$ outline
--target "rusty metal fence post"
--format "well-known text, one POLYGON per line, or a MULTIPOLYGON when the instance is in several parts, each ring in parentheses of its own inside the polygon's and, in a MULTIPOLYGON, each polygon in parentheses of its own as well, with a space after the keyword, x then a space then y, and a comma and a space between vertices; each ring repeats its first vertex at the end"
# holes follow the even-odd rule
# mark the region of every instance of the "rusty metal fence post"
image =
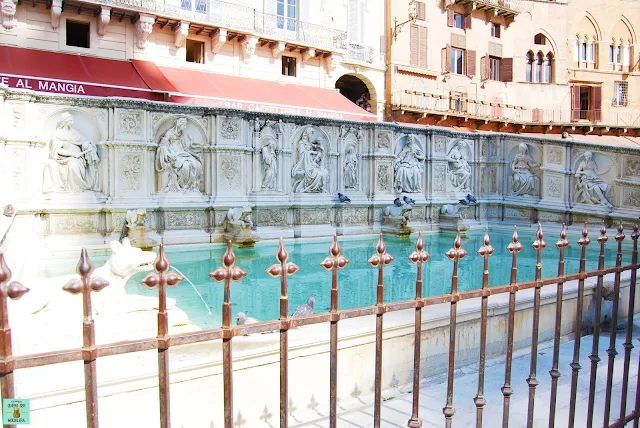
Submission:
POLYGON ((110 284, 100 277, 91 277, 94 270, 94 266, 89 257, 85 248, 83 247, 76 271, 80 277, 70 280, 63 288, 63 290, 72 294, 77 294, 81 293, 83 297, 83 347, 85 394, 86 415, 88 428, 98 428, 99 424, 98 411, 97 376, 96 369, 97 351, 95 345, 95 330, 92 312, 91 292, 98 292, 110 284))
POLYGON ((341 248, 338 242, 337 235, 334 235, 332 243, 330 247, 329 254, 320 264, 326 270, 332 272, 332 282, 330 308, 330 312, 331 316, 330 321, 330 419, 329 423, 331 428, 337 428, 337 374, 338 352, 338 323, 339 319, 338 308, 338 270, 345 268, 349 261, 345 256, 341 255, 341 248))
POLYGON ((279 277, 281 282, 280 311, 280 380, 280 424, 281 428, 286 428, 288 425, 287 405, 288 401, 288 330, 290 326, 288 322, 288 300, 287 277, 296 273, 299 269, 297 265, 288 261, 289 255, 285 248, 283 238, 280 238, 276 256, 277 263, 269 267, 266 272, 271 276, 275 278, 279 277))
POLYGON ((420 428, 422 423, 419 417, 419 393, 420 371, 421 347, 421 339, 422 321, 421 312, 424 305, 422 298, 423 278, 422 265, 427 262, 430 256, 424 249, 424 243, 421 232, 419 232, 415 250, 408 258, 412 263, 417 265, 416 288, 416 297, 414 343, 414 360, 412 394, 413 392, 412 415, 408 422, 408 428, 420 428))
POLYGON ((512 241, 507 247, 508 252, 512 254, 512 263, 510 275, 510 284, 508 288, 509 294, 509 304, 507 334, 507 342, 505 368, 505 381, 501 390, 503 394, 503 417, 502 428, 508 428, 509 423, 510 405, 510 398, 513 393, 513 389, 511 385, 512 364, 515 316, 516 300, 516 294, 518 290, 517 279, 517 258, 518 254, 523 248, 523 244, 519 242, 517 228, 514 228, 514 232, 512 237, 512 241))
POLYGON ((616 347, 616 337, 618 316, 620 289, 620 281, 621 273, 619 269, 622 265, 622 243, 625 238, 622 223, 618 225, 618 233, 614 236, 617 242, 616 265, 617 269, 614 274, 614 289, 612 310, 609 348, 607 349, 608 359, 608 367, 606 385, 606 391, 603 426, 608 426, 609 424, 611 405, 613 382, 613 375, 615 360, 617 354, 616 347))
POLYGON ((164 252, 164 245, 160 244, 158 255, 154 263, 154 267, 157 273, 149 273, 140 283, 151 289, 158 287, 159 293, 158 320, 158 335, 157 339, 158 357, 159 394, 160 404, 160 420, 161 428, 169 428, 171 424, 170 413, 170 386, 169 363, 169 353, 170 341, 168 323, 168 314, 166 308, 166 287, 174 287, 183 280, 182 276, 174 272, 169 272, 170 264, 164 252))
POLYGON ((236 261, 236 257, 233 251, 231 241, 228 241, 227 248, 222 258, 222 266, 215 269, 209 276, 217 282, 224 282, 224 298, 222 310, 223 350, 223 373, 224 395, 224 420, 225 428, 234 428, 233 417, 233 380, 232 357, 232 347, 231 343, 234 333, 232 324, 231 287, 231 281, 238 282, 247 275, 240 267, 235 266, 236 261))
MULTIPOLYGON (((3 399, 11 398, 15 398, 14 381, 14 364, 12 350, 12 343, 11 330, 9 324, 9 320, 7 298, 18 299, 30 290, 16 281, 11 281, 12 277, 12 273, 5 260, 3 252, 0 251, 0 356, 2 363, 0 377, 0 390, 3 399)), ((4 425, 9 428, 13 428, 13 425, 4 425)))
POLYGON ((451 283, 450 323, 449 336, 448 363, 446 404, 443 410, 446 428, 452 428, 452 419, 455 412, 453 405, 454 375, 455 365, 455 351, 457 318, 457 302, 459 301, 458 288, 458 270, 459 260, 463 259, 468 253, 462 246, 459 229, 454 240, 454 245, 451 249, 447 251, 446 256, 454 262, 451 283))
POLYGON ((374 428, 380 428, 381 418, 381 390, 382 368, 382 351, 383 317, 385 309, 383 305, 384 295, 384 267, 389 265, 394 259, 391 255, 386 252, 386 245, 384 244, 382 232, 376 247, 376 254, 369 258, 368 263, 373 267, 378 269, 378 280, 376 297, 376 342, 375 365, 374 394, 375 392, 374 407, 374 428))
MULTIPOLYGON (((549 415, 549 428, 555 427, 555 417, 558 381, 560 375, 559 366, 560 338, 561 334, 563 298, 563 292, 564 282, 559 281, 557 285, 556 302, 556 313, 554 337, 553 360, 551 369, 549 373, 551 377, 550 410, 549 415)), ((557 241, 556 246, 559 250, 558 277, 561 278, 564 276, 565 262, 565 250, 569 244, 567 237, 566 227, 563 223, 559 241, 557 241)))
MULTIPOLYGON (((598 363, 600 362, 599 353, 600 320, 601 314, 601 294, 603 283, 603 274, 597 276, 597 283, 595 289, 595 307, 594 324, 592 344, 592 350, 590 356, 590 379, 589 394, 587 410, 587 428, 593 428, 594 409, 598 363)), ((606 227, 603 221, 600 231, 600 234, 597 240, 600 245, 600 251, 598 261, 598 271, 603 271, 605 262, 605 246, 608 239, 606 232, 606 227)))

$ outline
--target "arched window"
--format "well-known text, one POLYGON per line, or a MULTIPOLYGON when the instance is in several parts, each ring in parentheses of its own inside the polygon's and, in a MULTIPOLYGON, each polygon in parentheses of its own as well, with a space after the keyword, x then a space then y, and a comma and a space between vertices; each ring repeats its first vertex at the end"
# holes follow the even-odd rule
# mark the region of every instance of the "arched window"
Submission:
POLYGON ((553 74, 553 57, 552 53, 548 53, 546 56, 545 66, 544 71, 544 82, 546 83, 550 83, 552 82, 553 74))
POLYGON ((532 52, 528 52, 526 55, 526 75, 525 77, 527 82, 532 82, 533 80, 533 67, 534 57, 532 52))
POLYGON ((537 45, 545 45, 546 43, 546 38, 543 34, 539 33, 534 36, 534 44, 537 45))
POLYGON ((540 51, 537 55, 535 67, 535 82, 542 82, 543 69, 544 61, 544 57, 543 55, 540 51))

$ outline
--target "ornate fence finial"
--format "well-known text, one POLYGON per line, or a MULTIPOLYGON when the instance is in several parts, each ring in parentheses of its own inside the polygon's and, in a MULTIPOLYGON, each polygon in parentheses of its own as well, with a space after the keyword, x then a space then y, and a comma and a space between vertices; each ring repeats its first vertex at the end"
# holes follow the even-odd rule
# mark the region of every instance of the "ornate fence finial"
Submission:
POLYGON ((603 221, 601 226, 600 233, 599 237, 597 239, 598 243, 599 243, 602 245, 608 241, 606 226, 604 221, 603 221))
POLYGON ((640 235, 639 232, 639 227, 637 222, 636 222, 633 227, 633 231, 631 235, 631 239, 635 241, 636 240, 637 240, 640 235))
POLYGON ((512 254, 516 254, 520 252, 523 248, 523 244, 519 242, 519 238, 517 230, 517 227, 514 227, 514 232, 512 238, 512 242, 507 246, 507 250, 512 254))
POLYGON ((536 239, 532 245, 534 249, 535 249, 540 252, 542 249, 546 248, 547 245, 545 241, 543 240, 544 234, 540 223, 538 223, 538 227, 536 235, 536 239))
POLYGON ((588 246, 591 241, 588 237, 588 227, 586 221, 582 232, 581 237, 578 241, 579 246, 583 247, 584 246, 588 246))
POLYGON ((222 320, 223 328, 227 328, 231 327, 231 313, 230 290, 230 285, 231 281, 237 282, 246 276, 246 272, 239 267, 235 266, 236 258, 232 248, 232 243, 230 239, 228 242, 227 248, 222 258, 222 266, 217 268, 208 275, 217 282, 225 281, 223 309, 223 318, 222 320))
POLYGON ((325 270, 329 271, 339 269, 343 269, 350 262, 345 256, 341 255, 341 248, 338 242, 337 235, 334 235, 332 243, 330 247, 329 254, 320 264, 325 270))
POLYGON ((273 265, 269 267, 266 271, 269 275, 275 278, 280 277, 284 274, 286 276, 290 276, 296 273, 300 269, 297 265, 293 263, 287 263, 288 258, 289 254, 285 248, 283 238, 280 238, 278 248, 276 254, 276 259, 279 263, 273 265))
POLYGON ((418 239, 416 243, 415 251, 409 256, 409 260, 414 264, 419 264, 427 262, 429 260, 430 256, 426 250, 424 250, 424 242, 420 231, 418 234, 418 239))
POLYGON ((457 261, 465 257, 468 253, 462 246, 462 242, 459 228, 457 231, 456 237, 454 240, 454 245, 451 249, 446 252, 446 256, 451 260, 457 261))
POLYGON ((617 229, 617 233, 615 236, 615 240, 619 242, 623 241, 624 240, 626 236, 624 233, 624 229, 622 223, 622 221, 620 221, 620 222, 617 229))
POLYGON ((567 232, 566 225, 567 224, 563 223, 561 229, 560 235, 560 239, 556 242, 556 247, 560 249, 561 248, 566 248, 569 244, 569 242, 567 238, 567 232))
POLYGON ((485 229, 485 234, 483 240, 483 246, 481 246, 477 252, 481 257, 487 257, 487 258, 493 254, 495 250, 490 244, 490 239, 488 231, 488 228, 485 229))

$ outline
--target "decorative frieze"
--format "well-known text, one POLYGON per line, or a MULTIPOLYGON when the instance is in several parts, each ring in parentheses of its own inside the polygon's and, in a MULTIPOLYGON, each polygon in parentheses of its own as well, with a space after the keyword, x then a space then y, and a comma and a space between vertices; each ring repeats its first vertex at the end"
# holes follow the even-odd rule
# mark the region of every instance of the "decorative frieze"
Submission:
POLYGON ((137 153, 135 154, 128 154, 122 157, 120 163, 120 182, 123 190, 132 192, 136 192, 141 189, 143 166, 142 154, 137 153))
POLYGON ((638 157, 626 156, 625 159, 624 175, 628 177, 640 177, 640 158, 638 157))
POLYGON ((337 213, 338 221, 344 224, 364 224, 368 223, 368 209, 365 207, 361 208, 351 207, 341 208, 337 213))
POLYGON ((561 177, 555 176, 551 176, 547 178, 547 187, 546 185, 547 192, 547 196, 554 198, 560 198, 562 195, 562 181, 561 177))
POLYGON ((296 223, 304 225, 317 224, 323 224, 330 223, 330 211, 327 209, 318 208, 316 209, 300 209, 295 211, 296 223))
POLYGON ((165 213, 165 225, 167 229, 198 229, 202 228, 202 216, 200 212, 184 211, 170 211, 165 213))
POLYGON ((286 225, 287 213, 286 209, 276 209, 264 210, 260 209, 256 211, 257 219, 257 224, 267 226, 282 226, 286 225))
POLYGON ((635 208, 640 207, 640 190, 637 189, 625 188, 623 193, 624 195, 623 201, 623 205, 630 207, 634 207, 635 208))
POLYGON ((390 169, 391 171, 390 165, 386 164, 378 164, 377 167, 376 180, 377 190, 380 191, 387 192, 391 190, 390 185, 390 169))
POLYGON ((137 136, 141 134, 142 132, 143 115, 144 113, 140 111, 119 111, 119 132, 124 135, 137 136))
POLYGON ((549 146, 547 149, 547 160, 549 164, 558 165, 562 165, 563 163, 564 148, 556 146, 549 146))
POLYGON ((221 137, 227 140, 237 140, 239 136, 239 131, 240 127, 239 120, 234 118, 224 118, 221 122, 220 129, 220 133, 221 137))
POLYGON ((63 234, 72 233, 94 233, 97 231, 98 221, 97 214, 88 214, 84 215, 80 214, 57 214, 55 215, 50 215, 49 219, 50 223, 49 228, 51 232, 63 234))
POLYGON ((220 172, 221 190, 230 191, 238 190, 240 187, 240 177, 241 169, 240 171, 241 159, 239 155, 222 155, 220 158, 220 172))

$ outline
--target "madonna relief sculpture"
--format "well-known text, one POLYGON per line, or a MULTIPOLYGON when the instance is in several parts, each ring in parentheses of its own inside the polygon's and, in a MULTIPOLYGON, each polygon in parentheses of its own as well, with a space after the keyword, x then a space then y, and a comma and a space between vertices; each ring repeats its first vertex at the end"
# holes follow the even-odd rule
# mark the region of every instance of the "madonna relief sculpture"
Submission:
POLYGON ((81 192, 87 190, 98 190, 98 168, 99 159, 96 146, 73 128, 73 118, 70 113, 66 112, 61 115, 51 141, 50 157, 47 162, 44 169, 43 192, 81 192))
POLYGON ((596 163, 593 159, 593 153, 589 151, 584 153, 584 160, 581 161, 576 171, 575 175, 578 180, 576 184, 576 198, 577 202, 589 204, 602 205, 608 208, 613 208, 611 201, 613 197, 612 186, 601 179, 600 176, 606 174, 609 170, 602 173, 598 173, 598 167, 596 163))
POLYGON ((194 141, 193 137, 186 132, 187 124, 187 118, 180 118, 176 120, 175 125, 171 128, 161 137, 156 154, 156 171, 161 172, 167 171, 168 175, 168 182, 164 190, 168 192, 175 191, 185 192, 198 190, 202 169, 202 161, 200 155, 194 152, 194 150, 202 147, 201 143, 194 141))
POLYGON ((538 165, 530 154, 528 145, 524 143, 520 143, 518 146, 518 151, 511 163, 512 175, 512 193, 515 195, 537 195, 539 183, 539 178, 531 171, 539 167, 538 165))
POLYGON ((452 186, 458 191, 466 191, 470 190, 471 167, 468 162, 468 159, 471 155, 468 143, 463 140, 457 140, 447 156, 447 174, 452 186))
POLYGON ((416 193, 422 191, 422 180, 424 168, 424 161, 426 157, 424 152, 420 147, 418 139, 412 135, 406 136, 406 143, 395 159, 393 164, 394 170, 394 188, 397 193, 416 193))
POLYGON ((303 133, 298 145, 298 159, 292 170, 291 174, 293 179, 293 192, 298 193, 315 193, 326 192, 325 187, 328 181, 328 171, 325 165, 325 149, 322 140, 317 131, 313 128, 309 127, 303 133))

